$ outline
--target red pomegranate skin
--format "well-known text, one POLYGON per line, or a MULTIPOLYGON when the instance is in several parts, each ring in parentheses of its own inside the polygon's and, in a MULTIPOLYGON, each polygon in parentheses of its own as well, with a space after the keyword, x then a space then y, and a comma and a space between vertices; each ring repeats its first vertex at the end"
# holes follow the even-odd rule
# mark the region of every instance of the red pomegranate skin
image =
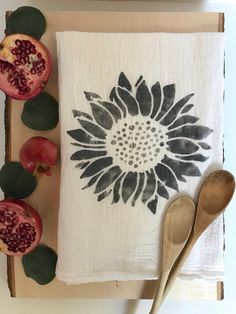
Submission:
POLYGON ((51 175, 51 168, 54 168, 56 165, 58 152, 57 147, 54 142, 44 137, 36 136, 26 141, 21 148, 19 154, 19 158, 22 166, 27 170, 35 174, 42 174, 51 175))
POLYGON ((27 254, 33 250, 38 244, 41 238, 42 232, 42 221, 40 216, 36 210, 30 205, 24 201, 20 200, 7 199, 0 201, 0 250, 7 255, 14 256, 21 256, 27 254))
POLYGON ((31 99, 40 93, 46 85, 52 70, 52 59, 48 50, 41 42, 25 34, 16 34, 12 35, 6 36, 0 44, 0 89, 12 98, 22 100, 31 99))

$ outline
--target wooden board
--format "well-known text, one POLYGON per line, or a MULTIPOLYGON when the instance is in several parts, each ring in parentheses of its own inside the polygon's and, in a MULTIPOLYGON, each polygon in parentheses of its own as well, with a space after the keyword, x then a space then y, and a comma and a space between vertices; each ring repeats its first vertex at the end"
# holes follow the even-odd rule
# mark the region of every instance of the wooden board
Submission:
MULTIPOLYGON (((224 15, 220 13, 188 13, 130 12, 46 12, 47 30, 42 39, 53 55, 54 61, 54 70, 46 89, 49 93, 58 98, 57 73, 56 42, 55 31, 71 31, 75 30, 82 31, 109 32, 224 32, 224 15)), ((127 299, 152 298, 154 291, 155 281, 139 281, 95 283, 69 286, 56 279, 46 286, 41 286, 25 276, 22 267, 20 258, 8 258, 8 270, 9 288, 13 297, 68 298, 123 298, 127 299)), ((60 162, 59 162, 51 177, 42 177, 35 192, 27 200, 31 205, 37 208, 43 219, 44 229, 42 242, 57 250, 57 227, 59 196, 60 174, 60 162)), ((8 99, 6 103, 5 119, 6 131, 6 160, 18 160, 18 153, 21 146, 31 136, 39 135, 50 138, 59 146, 59 125, 52 131, 41 132, 31 130, 23 125, 20 118, 24 102, 8 99)), ((223 299, 223 283, 207 283, 203 281, 186 281, 178 279, 169 296, 173 298, 190 299, 223 299)))

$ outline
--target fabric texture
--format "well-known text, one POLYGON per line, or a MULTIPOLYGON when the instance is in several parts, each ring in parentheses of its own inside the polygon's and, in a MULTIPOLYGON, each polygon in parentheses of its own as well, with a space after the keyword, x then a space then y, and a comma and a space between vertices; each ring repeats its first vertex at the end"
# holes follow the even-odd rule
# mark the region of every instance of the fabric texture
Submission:
MULTIPOLYGON (((112 280, 152 279, 159 277, 163 218, 167 207, 173 200, 182 195, 188 195, 196 199, 202 182, 209 173, 222 167, 222 133, 224 76, 223 78, 224 55, 224 35, 219 33, 174 34, 170 33, 99 33, 63 32, 57 34, 59 77, 61 141, 61 178, 58 241, 58 260, 56 272, 58 279, 71 284, 112 280)), ((223 221, 221 216, 201 238, 191 254, 181 273, 186 278, 203 278, 211 280, 222 279, 223 273, 223 221)))

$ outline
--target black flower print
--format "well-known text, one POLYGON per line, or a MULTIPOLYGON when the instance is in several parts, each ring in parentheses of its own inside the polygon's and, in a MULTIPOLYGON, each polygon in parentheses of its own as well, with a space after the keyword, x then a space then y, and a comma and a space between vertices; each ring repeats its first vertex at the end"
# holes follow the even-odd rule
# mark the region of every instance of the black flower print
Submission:
POLYGON ((204 162, 209 158, 202 153, 212 148, 203 141, 213 130, 205 126, 197 124, 199 119, 189 113, 194 105, 188 102, 195 94, 190 94, 177 101, 175 99, 175 84, 166 85, 162 88, 159 81, 149 88, 141 75, 133 87, 125 75, 121 73, 118 80, 118 85, 112 89, 108 100, 103 100, 97 93, 85 92, 85 96, 90 106, 90 114, 73 109, 73 115, 78 121, 80 126, 76 129, 66 132, 76 141, 72 143, 76 148, 70 159, 77 162, 75 167, 81 169, 81 177, 85 182, 83 189, 93 187, 98 201, 102 201, 105 197, 110 197, 111 203, 128 202, 133 206, 139 201, 146 205, 155 214, 159 197, 168 199, 171 190, 179 191, 178 181, 186 182, 188 177, 201 176, 197 163, 204 162))

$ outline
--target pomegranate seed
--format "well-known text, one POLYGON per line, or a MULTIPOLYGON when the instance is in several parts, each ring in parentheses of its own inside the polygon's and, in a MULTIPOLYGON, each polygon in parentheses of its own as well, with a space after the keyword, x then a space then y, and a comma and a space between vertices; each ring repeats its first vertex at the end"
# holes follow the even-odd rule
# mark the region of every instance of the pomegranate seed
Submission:
POLYGON ((38 76, 40 76, 42 75, 42 71, 38 71, 37 75, 38 73, 38 76))
POLYGON ((22 63, 18 60, 15 60, 14 63, 17 67, 18 66, 22 63))
POLYGON ((18 47, 21 46, 21 41, 17 39, 15 42, 15 43, 18 47))
POLYGON ((16 55, 18 50, 15 48, 13 48, 12 51, 11 51, 13 55, 16 55))
POLYGON ((38 53, 37 56, 40 60, 42 58, 42 54, 40 53, 38 53))
POLYGON ((36 71, 33 67, 30 71, 31 74, 36 74, 36 71))

